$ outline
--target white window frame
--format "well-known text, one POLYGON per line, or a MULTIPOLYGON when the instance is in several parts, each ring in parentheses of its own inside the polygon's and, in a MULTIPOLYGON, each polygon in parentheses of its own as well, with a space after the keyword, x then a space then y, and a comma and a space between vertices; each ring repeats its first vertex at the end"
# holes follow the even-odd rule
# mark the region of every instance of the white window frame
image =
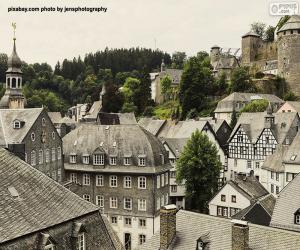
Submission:
POLYGON ((146 211, 147 209, 147 200, 142 198, 140 199, 138 199, 138 210, 141 211, 146 211))
POLYGON ((117 224, 118 219, 117 216, 111 216, 111 223, 113 224, 117 224))
POLYGON ((132 225, 132 218, 128 217, 125 217, 124 220, 124 225, 128 227, 131 227, 132 225), (127 221, 129 222, 131 223, 127 223, 127 221))
POLYGON ((299 225, 300 223, 300 215, 295 215, 295 224, 299 225))
POLYGON ((117 163, 117 157, 115 156, 110 156, 110 165, 116 165, 117 163))
POLYGON ((77 183, 77 173, 70 173, 70 181, 75 182, 73 183, 77 183))
POLYGON ((146 158, 144 157, 139 157, 138 160, 138 166, 146 166, 146 158))
POLYGON ((117 181, 117 176, 115 175, 110 175, 109 183, 110 187, 117 187, 118 186, 117 181))
POLYGON ((39 164, 43 164, 43 151, 41 148, 39 151, 39 164))
POLYGON ((89 194, 84 194, 83 197, 83 199, 90 202, 91 200, 91 198, 89 194))
POLYGON ((31 164, 29 165, 34 166, 36 165, 36 153, 34 149, 32 152, 31 150, 31 164))
POLYGON ((100 154, 94 154, 93 157, 93 165, 99 165, 103 166, 105 163, 104 158, 104 154, 102 153, 100 154))
POLYGON ((54 148, 52 148, 51 153, 51 160, 52 162, 56 161, 56 149, 54 148))
POLYGON ((160 179, 160 175, 157 175, 157 179, 156 177, 157 181, 157 188, 158 190, 161 186, 160 179))
POLYGON ((77 162, 77 155, 73 154, 72 153, 69 157, 69 163, 74 164, 77 162))
POLYGON ((16 119, 13 123, 13 128, 16 129, 20 129, 21 127, 21 122, 17 120, 16 119))
POLYGON ((164 187, 165 185, 165 177, 164 176, 166 175, 162 174, 161 175, 161 187, 164 187))
POLYGON ((147 187, 147 178, 145 176, 141 176, 139 177, 138 178, 138 189, 146 189, 147 187))
POLYGON ((124 209, 127 210, 132 210, 132 198, 126 197, 124 197, 124 209), (128 205, 130 206, 127 206, 128 205))
POLYGON ((57 159, 60 160, 61 159, 61 155, 62 151, 61 153, 61 147, 58 147, 57 150, 57 159))
POLYGON ((139 245, 141 245, 145 243, 146 241, 146 235, 144 234, 139 234, 139 245))
POLYGON ((79 233, 77 239, 76 250, 86 250, 85 234, 86 233, 79 233))
POLYGON ((140 218, 139 221, 139 227, 142 228, 146 228, 147 222, 148 221, 144 218, 140 218), (142 220, 143 222, 144 223, 141 222, 142 220))
POLYGON ((83 178, 82 185, 86 186, 90 186, 90 175, 88 174, 83 174, 83 178))
POLYGON ((124 157, 124 165, 127 166, 131 165, 131 157, 124 157))
POLYGON ((96 175, 96 186, 104 186, 104 176, 102 175, 96 175))
POLYGON ((50 150, 48 149, 46 149, 45 156, 45 162, 48 163, 50 162, 50 150))
POLYGON ((55 140, 55 132, 53 130, 52 135, 52 139, 55 140))
POLYGON ((165 174, 165 185, 168 185, 169 183, 169 174, 167 171, 165 174))
POLYGON ((102 195, 97 195, 96 198, 96 205, 97 205, 102 208, 104 207, 104 196, 102 195))
POLYGON ((118 208, 118 198, 116 197, 110 197, 110 208, 118 208))
POLYGON ((91 158, 87 155, 83 155, 82 158, 82 163, 85 164, 89 164, 89 158, 91 158))
POLYGON ((124 176, 123 183, 124 181, 124 188, 131 188, 132 186, 132 180, 131 176, 124 176))

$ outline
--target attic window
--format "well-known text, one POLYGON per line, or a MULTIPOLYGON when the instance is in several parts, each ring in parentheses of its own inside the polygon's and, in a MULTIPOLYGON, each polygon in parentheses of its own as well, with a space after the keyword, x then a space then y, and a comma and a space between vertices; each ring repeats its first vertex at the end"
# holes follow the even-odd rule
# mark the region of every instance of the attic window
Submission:
POLYGON ((298 209, 294 214, 294 223, 298 225, 300 225, 300 209, 298 209))
POLYGON ((144 155, 139 155, 138 158, 138 165, 141 166, 145 166, 146 164, 146 156, 144 155))
POLYGON ((15 120, 13 123, 13 128, 16 129, 22 128, 21 127, 21 122, 19 120, 15 120))
POLYGON ((13 187, 8 187, 8 190, 13 198, 18 198, 19 196, 19 194, 17 190, 13 187))
POLYGON ((292 155, 290 159, 291 161, 295 161, 295 160, 297 156, 298 155, 292 155))
POLYGON ((45 126, 46 124, 45 118, 42 118, 42 126, 45 126))

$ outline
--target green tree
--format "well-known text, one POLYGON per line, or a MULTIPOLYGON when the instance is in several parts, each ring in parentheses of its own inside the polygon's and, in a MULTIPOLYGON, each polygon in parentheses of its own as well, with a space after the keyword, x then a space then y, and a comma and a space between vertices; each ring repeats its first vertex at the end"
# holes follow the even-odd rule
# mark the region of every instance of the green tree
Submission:
POLYGON ((288 16, 285 16, 281 17, 276 27, 277 27, 278 30, 280 30, 283 25, 290 19, 290 16, 286 15, 288 16))
POLYGON ((165 75, 161 80, 161 86, 162 94, 163 94, 166 99, 171 92, 172 79, 171 78, 169 75, 165 75))
POLYGON ((231 126, 232 130, 235 126, 237 122, 237 113, 234 109, 233 112, 231 116, 230 128, 231 126))
POLYGON ((0 83, 4 83, 6 79, 5 74, 7 73, 5 73, 7 69, 7 62, 8 58, 6 54, 0 53, 0 83))
POLYGON ((231 75, 231 80, 229 87, 229 92, 254 92, 256 91, 255 87, 252 82, 251 79, 249 72, 249 69, 246 67, 240 67, 234 69, 231 75))
POLYGON ((186 61, 186 54, 185 52, 181 52, 177 51, 172 54, 172 62, 171 67, 177 69, 183 69, 185 61, 186 61))
POLYGON ((182 118, 184 119, 190 110, 195 109, 199 112, 207 107, 208 103, 207 96, 209 95, 213 95, 213 85, 214 80, 210 63, 208 54, 205 52, 199 52, 196 57, 191 57, 187 62, 184 67, 184 68, 179 88, 179 98, 182 110, 182 118))
POLYGON ((188 209, 197 210, 205 213, 208 209, 208 202, 218 190, 218 179, 220 174, 221 166, 218 156, 218 152, 216 147, 209 139, 207 135, 196 130, 188 141, 176 165, 176 172, 177 174, 176 179, 179 183, 185 180, 186 194, 187 204, 190 204, 188 209))
POLYGON ((291 91, 289 91, 284 95, 283 99, 286 101, 297 101, 298 99, 296 95, 291 91))
POLYGON ((254 100, 243 107, 240 111, 240 113, 247 112, 263 112, 267 109, 269 102, 266 100, 264 99, 260 99, 262 100, 254 100))
POLYGON ((266 24, 261 22, 255 22, 251 24, 251 31, 255 32, 257 34, 261 37, 263 38, 263 37, 265 33, 266 24))
POLYGON ((264 34, 264 40, 271 42, 273 42, 274 41, 275 31, 276 28, 272 26, 268 26, 265 31, 264 34))

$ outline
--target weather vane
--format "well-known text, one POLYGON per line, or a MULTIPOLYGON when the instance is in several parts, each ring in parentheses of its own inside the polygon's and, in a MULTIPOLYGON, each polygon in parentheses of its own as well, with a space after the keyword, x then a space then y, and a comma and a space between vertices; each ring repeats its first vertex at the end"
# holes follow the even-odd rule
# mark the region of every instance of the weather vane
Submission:
POLYGON ((16 23, 14 22, 13 21, 12 25, 14 33, 14 39, 16 39, 16 23))

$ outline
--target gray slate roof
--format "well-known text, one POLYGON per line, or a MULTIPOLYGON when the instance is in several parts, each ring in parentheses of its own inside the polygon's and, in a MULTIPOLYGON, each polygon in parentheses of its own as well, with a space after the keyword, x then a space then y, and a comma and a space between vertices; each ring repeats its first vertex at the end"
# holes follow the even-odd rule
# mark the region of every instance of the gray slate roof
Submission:
POLYGON ((39 116, 43 110, 43 108, 28 108, 24 109, 0 109, 0 145, 5 145, 17 143, 21 143, 36 120, 39 116), (19 120, 25 122, 24 126, 22 128, 18 129, 14 129, 13 126, 13 121, 15 120, 19 120))
POLYGON ((162 141, 168 145, 172 152, 176 157, 177 158, 179 158, 181 153, 183 150, 188 140, 188 138, 163 138, 162 141))
POLYGON ((262 169, 265 169, 276 172, 284 172, 284 167, 283 160, 288 150, 288 147, 290 146, 279 144, 276 148, 275 152, 271 155, 267 156, 262 166, 262 169))
POLYGON ((21 160, 16 156, 4 149, 0 149, 0 216, 1 220, 0 233, 0 243, 37 231, 50 227, 92 212, 97 212, 98 207, 86 201, 62 186, 50 178, 21 160), (14 198, 8 189, 13 187, 18 192, 19 198, 14 198))
POLYGON ((250 31, 248 32, 241 37, 243 38, 249 36, 261 37, 258 35, 258 34, 252 31, 250 31))
MULTIPOLYGON (((241 125, 249 139, 253 143, 255 143, 259 137, 265 126, 264 119, 267 113, 265 112, 257 112, 255 113, 242 113, 239 118, 237 123, 231 134, 230 138, 232 138, 241 125)), ((274 127, 270 129, 273 131, 273 132, 278 144, 282 143, 285 139, 290 128, 296 128, 298 124, 299 118, 297 113, 288 112, 290 113, 274 113, 275 121, 274 127)))
POLYGON ((98 113, 101 111, 102 107, 102 101, 95 101, 87 113, 83 118, 85 120, 96 120, 97 118, 98 113))
POLYGON ((61 123, 62 117, 62 116, 60 112, 48 112, 48 115, 54 125, 55 124, 61 123))
POLYGON ((296 111, 296 112, 300 114, 300 102, 296 101, 289 101, 285 102, 287 103, 293 107, 296 111))
POLYGON ((277 33, 289 30, 296 30, 300 29, 300 16, 298 15, 295 15, 291 16, 289 20, 282 26, 280 30, 277 31, 277 33))
POLYGON ((219 100, 216 110, 213 112, 233 112, 233 110, 236 110, 235 105, 237 102, 242 103, 249 103, 253 100, 262 99, 264 99, 268 101, 272 104, 283 104, 284 102, 283 100, 276 96, 271 94, 248 93, 234 92, 220 101, 219 100))
MULTIPOLYGON (((283 158, 283 162, 285 163, 296 164, 300 164, 300 132, 299 130, 293 141, 291 145, 290 145, 283 158)), ((299 169, 300 171, 300 168, 299 169)))
POLYGON ((300 176, 299 174, 287 185, 286 185, 284 189, 280 192, 276 202, 271 221, 270 225, 275 227, 284 228, 300 232, 300 225, 294 224, 294 214, 300 207, 300 176))
POLYGON ((158 135, 158 133, 164 124, 165 124, 166 120, 162 120, 150 118, 141 118, 138 123, 141 126, 152 134, 156 136, 158 135))
MULTIPOLYGON (((210 242, 209 249, 218 250, 232 250, 232 223, 230 219, 228 219, 191 212, 184 210, 179 210, 176 216, 176 237, 174 243, 170 248, 170 250, 192 250, 196 249, 196 242, 199 237, 207 235, 210 242)), ((265 250, 300 249, 300 234, 295 232, 269 227, 248 223, 249 227, 249 247, 253 250, 265 250)), ((153 237, 140 247, 139 250, 158 250, 160 237, 159 232, 156 232, 153 237)))

